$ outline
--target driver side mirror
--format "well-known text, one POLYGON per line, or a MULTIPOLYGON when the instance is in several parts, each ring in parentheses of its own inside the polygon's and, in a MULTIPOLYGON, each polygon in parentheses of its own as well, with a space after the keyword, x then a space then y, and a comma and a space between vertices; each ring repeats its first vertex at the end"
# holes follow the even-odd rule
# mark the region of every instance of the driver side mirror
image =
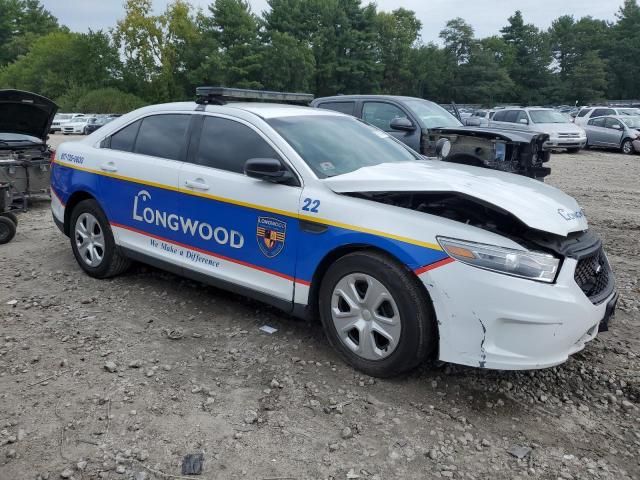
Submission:
POLYGON ((390 123, 390 128, 394 130, 403 131, 413 131, 417 128, 413 124, 409 119, 405 117, 406 118, 394 118, 390 123))
POLYGON ((464 123, 468 126, 472 126, 476 127, 481 126, 482 122, 480 118, 476 117, 470 117, 472 118, 467 118, 464 123))
POLYGON ((618 124, 612 124, 611 128, 618 130, 620 130, 623 128, 618 124))
POLYGON ((281 162, 277 159, 271 158, 254 158, 246 161, 244 165, 244 173, 249 177, 276 183, 285 183, 291 180, 293 176, 289 171, 285 169, 281 162))
POLYGON ((524 118, 522 119, 520 119, 519 122, 521 124, 527 125, 529 124, 529 120, 524 118))

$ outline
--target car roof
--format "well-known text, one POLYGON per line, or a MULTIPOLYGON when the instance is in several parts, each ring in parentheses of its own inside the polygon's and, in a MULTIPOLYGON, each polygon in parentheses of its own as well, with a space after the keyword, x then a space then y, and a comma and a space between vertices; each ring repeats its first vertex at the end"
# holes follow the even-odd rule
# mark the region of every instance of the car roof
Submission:
POLYGON ((324 102, 331 101, 335 102, 357 100, 370 100, 374 99, 381 100, 404 101, 408 101, 421 100, 429 102, 434 103, 429 100, 416 97, 406 96, 384 95, 336 95, 338 96, 333 96, 316 98, 311 104, 315 105, 320 102, 324 102))

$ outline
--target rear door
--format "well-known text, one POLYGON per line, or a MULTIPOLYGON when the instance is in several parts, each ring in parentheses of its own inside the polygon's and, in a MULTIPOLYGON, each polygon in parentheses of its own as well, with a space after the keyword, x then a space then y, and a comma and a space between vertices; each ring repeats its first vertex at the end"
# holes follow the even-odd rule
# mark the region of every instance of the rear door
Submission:
POLYGON ((604 126, 605 122, 605 118, 603 116, 598 118, 590 119, 585 127, 586 133, 587 131, 588 144, 592 146, 602 146, 606 145, 605 141, 606 135, 606 130, 604 126))
POLYGON ((419 126, 409 113, 399 106, 388 102, 378 101, 364 101, 362 107, 362 119, 366 122, 377 127, 398 139, 419 153, 420 151, 421 130, 419 126), (401 119, 407 119, 413 123, 415 129, 411 131, 399 131, 391 128, 391 121, 398 118, 401 119))
POLYGON ((197 235, 185 235, 186 252, 183 261, 184 268, 198 272, 224 282, 253 290, 282 301, 292 302, 293 298, 298 233, 297 210, 302 190, 300 182, 293 171, 295 179, 288 186, 247 177, 243 172, 245 162, 252 158, 277 158, 286 164, 286 160, 269 139, 255 127, 243 120, 222 115, 201 115, 190 145, 189 162, 184 164, 180 174, 180 188, 188 193, 181 199, 180 212, 191 221, 190 228, 197 231, 197 235))
POLYGON ((103 141, 101 149, 96 149, 100 172, 100 202, 107 215, 118 244, 133 251, 175 264, 179 262, 173 247, 177 240, 174 228, 180 203, 178 190, 180 169, 186 155, 188 132, 192 114, 167 113, 148 116, 126 126, 103 141))

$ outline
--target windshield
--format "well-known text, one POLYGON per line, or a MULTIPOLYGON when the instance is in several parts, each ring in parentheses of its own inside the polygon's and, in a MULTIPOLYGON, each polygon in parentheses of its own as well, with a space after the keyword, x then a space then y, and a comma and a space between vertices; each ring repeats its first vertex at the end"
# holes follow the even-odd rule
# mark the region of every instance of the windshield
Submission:
POLYGON ((640 129, 640 116, 630 116, 627 118, 622 119, 623 123, 627 125, 627 126, 631 128, 640 129))
POLYGON ((533 123, 543 124, 554 123, 570 123, 569 119, 560 113, 555 111, 549 110, 530 110, 529 112, 531 119, 533 123))
POLYGON ((70 114, 58 114, 53 118, 56 120, 70 120, 72 117, 72 115, 70 114))
POLYGON ((640 115, 640 109, 634 108, 625 108, 621 109, 617 109, 619 115, 626 115, 635 116, 640 115))
POLYGON ((330 115, 310 115, 308 116, 295 116, 271 119, 267 122, 282 136, 320 178, 330 177, 347 173, 366 167, 386 163, 412 161, 421 158, 384 132, 353 118, 330 115))
POLYGON ((405 100, 404 104, 413 111, 413 112, 419 119, 423 127, 428 129, 440 127, 458 127, 463 125, 456 117, 440 106, 434 103, 423 100, 405 100))

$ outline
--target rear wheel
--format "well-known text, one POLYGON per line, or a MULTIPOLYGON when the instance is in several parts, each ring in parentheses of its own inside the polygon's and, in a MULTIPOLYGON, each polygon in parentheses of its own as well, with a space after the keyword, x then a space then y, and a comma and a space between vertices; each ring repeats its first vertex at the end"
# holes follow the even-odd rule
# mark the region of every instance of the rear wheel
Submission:
POLYGON ((5 244, 10 242, 15 236, 17 228, 16 224, 9 218, 5 216, 0 216, 0 244, 5 244))
POLYGON ((115 241, 105 214, 95 200, 90 199, 79 202, 73 210, 71 217, 71 244, 74 255, 78 263, 87 274, 96 278, 106 278, 117 275, 125 271, 131 263, 121 252, 115 241))
POLYGON ((625 139, 622 144, 621 149, 624 154, 633 154, 635 153, 635 149, 633 145, 633 143, 631 139, 625 139))
POLYGON ((346 255, 335 262, 326 273, 321 285, 318 302, 321 320, 330 343, 351 366, 371 376, 382 377, 394 376, 414 368, 435 351, 437 344, 437 330, 433 309, 425 291, 411 272, 386 255, 377 252, 363 251, 346 255))
POLYGON ((18 224, 18 219, 17 215, 12 212, 8 211, 6 212, 0 213, 0 216, 8 218, 17 226, 18 224))

